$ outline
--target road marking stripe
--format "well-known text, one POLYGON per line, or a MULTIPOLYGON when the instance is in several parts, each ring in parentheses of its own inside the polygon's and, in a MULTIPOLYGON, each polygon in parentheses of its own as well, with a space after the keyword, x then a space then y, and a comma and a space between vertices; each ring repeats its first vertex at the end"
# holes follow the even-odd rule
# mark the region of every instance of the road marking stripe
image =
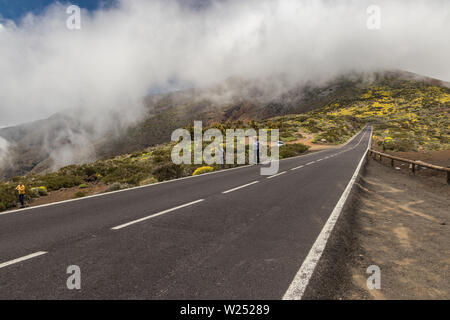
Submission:
POLYGON ((313 161, 308 163, 305 165, 309 165, 315 163, 315 161, 313 161))
POLYGON ((41 251, 25 256, 9 261, 5 262, 0 264, 0 268, 3 268, 10 265, 15 264, 29 259, 48 253, 44 251, 41 251))
POLYGON ((287 172, 285 171, 282 172, 277 174, 267 177, 267 179, 270 179, 281 175, 287 172))
POLYGON ((291 170, 296 170, 301 168, 305 166, 304 165, 300 165, 300 166, 292 168, 291 170))
POLYGON ((323 160, 324 159, 319 159, 315 162, 319 162, 323 160))
POLYGON ((203 201, 206 199, 201 199, 188 203, 169 209, 153 214, 149 216, 138 219, 121 225, 111 228, 113 230, 118 230, 126 227, 155 217, 174 211, 203 201))
POLYGON ((366 154, 371 144, 371 136, 370 134, 369 142, 365 151, 353 175, 336 205, 326 223, 302 264, 282 299, 285 300, 301 300, 311 277, 317 265, 326 246, 329 237, 341 213, 345 203, 355 182, 366 156, 366 154))
POLYGON ((232 192, 242 188, 244 188, 251 185, 259 182, 260 181, 256 181, 249 183, 235 188, 225 191, 221 192, 224 194, 232 192))
MULTIPOLYGON (((0 212, 0 215, 2 215, 41 208, 46 207, 62 204, 73 202, 82 201, 92 198, 107 196, 112 194, 126 192, 160 185, 184 180, 199 177, 203 177, 214 174, 223 173, 245 168, 252 167, 253 165, 250 164, 246 165, 220 170, 204 173, 200 175, 190 176, 183 177, 164 181, 128 188, 120 190, 106 192, 92 195, 80 198, 66 200, 35 206, 24 208, 0 212)), ((306 156, 314 154, 313 152, 309 154, 302 155, 296 157, 306 156)), ((283 160, 287 160, 295 157, 290 157, 292 158, 280 159, 283 160)))

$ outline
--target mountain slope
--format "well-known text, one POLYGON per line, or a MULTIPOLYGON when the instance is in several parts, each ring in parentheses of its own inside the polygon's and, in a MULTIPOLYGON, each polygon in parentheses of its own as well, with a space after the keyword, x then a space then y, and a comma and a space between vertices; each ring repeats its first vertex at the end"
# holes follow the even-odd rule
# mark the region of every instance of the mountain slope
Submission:
MULTIPOLYGON (((217 107, 212 102, 201 104, 182 98, 180 93, 148 98, 156 100, 148 103, 150 116, 144 121, 127 129, 117 138, 96 141, 96 156, 102 150, 106 150, 104 159, 80 165, 70 165, 52 173, 36 174, 37 169, 49 159, 38 162, 31 174, 0 182, 0 210, 16 205, 14 186, 20 178, 28 187, 27 197, 31 199, 62 189, 72 188, 72 196, 85 196, 97 190, 114 190, 191 175, 200 165, 176 165, 171 162, 170 154, 174 143, 169 142, 171 129, 190 124, 192 120, 205 119, 204 128, 215 127, 223 132, 230 128, 279 129, 280 139, 286 143, 280 149, 280 158, 295 156, 309 150, 302 142, 311 147, 340 144, 346 141, 368 123, 372 123, 374 128, 373 143, 388 152, 395 151, 450 150, 450 89, 445 86, 439 86, 427 80, 403 79, 391 74, 367 84, 346 79, 338 81, 328 87, 302 87, 301 95, 292 93, 290 102, 280 103, 278 109, 273 108, 275 102, 249 101, 245 103, 237 102, 217 107), (112 157, 105 156, 120 151, 125 154, 112 157), (268 117, 271 112, 282 115, 268 117), (140 150, 128 153, 123 150, 140 150), (159 141, 163 143, 149 147, 159 141), (311 108, 317 104, 321 108, 311 108), (230 116, 230 107, 233 111, 230 116)), ((18 144, 29 138, 25 133, 18 144)), ((67 120, 66 125, 77 125, 67 120)), ((217 165, 210 170, 220 170, 217 165)))
MULTIPOLYGON (((363 97, 373 86, 395 91, 394 96, 385 98, 393 99, 391 103, 409 103, 408 92, 405 88, 413 91, 419 88, 440 87, 445 93, 450 84, 404 72, 384 72, 368 74, 349 74, 319 85, 312 83, 293 84, 281 76, 262 80, 248 80, 232 78, 213 87, 201 89, 191 89, 164 94, 147 96, 145 100, 145 113, 140 121, 125 128, 108 130, 100 135, 93 134, 97 128, 87 125, 72 115, 66 114, 56 115, 48 119, 9 128, 0 129, 0 135, 12 144, 7 162, 0 174, 5 178, 30 172, 41 172, 55 169, 72 163, 79 164, 137 151, 151 146, 169 141, 173 129, 187 126, 194 120, 202 120, 205 126, 216 122, 261 120, 291 114, 300 114, 325 107, 339 115, 356 115, 359 107, 363 108, 363 103, 370 101, 370 97, 363 97), (404 102, 396 98, 405 95, 404 102), (337 109, 343 109, 340 114, 337 109)), ((442 113, 442 110, 436 110, 431 97, 427 97, 422 101, 414 100, 416 107, 431 108, 431 112, 442 113)), ((372 99, 383 98, 376 94, 372 99)), ((446 101, 441 100, 445 110, 446 101)), ((360 119, 371 120, 365 116, 360 119)))

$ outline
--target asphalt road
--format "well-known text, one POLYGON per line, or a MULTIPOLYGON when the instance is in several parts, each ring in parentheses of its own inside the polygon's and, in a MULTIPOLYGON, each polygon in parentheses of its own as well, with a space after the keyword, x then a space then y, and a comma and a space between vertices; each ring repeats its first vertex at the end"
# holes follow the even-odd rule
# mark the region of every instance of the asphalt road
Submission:
POLYGON ((249 166, 95 197, 0 215, 0 299, 281 299, 292 281, 353 174, 367 147, 371 128, 366 128, 345 146, 280 161, 279 176, 260 176, 260 166, 249 166), (69 265, 78 265, 81 271, 81 290, 69 290, 66 285, 69 265), (46 252, 40 255, 29 256, 40 252, 46 252))

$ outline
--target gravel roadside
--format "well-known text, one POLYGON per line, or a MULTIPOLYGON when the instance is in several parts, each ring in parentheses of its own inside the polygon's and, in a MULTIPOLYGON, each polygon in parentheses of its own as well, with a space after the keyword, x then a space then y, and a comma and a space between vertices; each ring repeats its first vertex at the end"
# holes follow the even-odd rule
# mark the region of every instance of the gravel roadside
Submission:
POLYGON ((449 230, 450 216, 450 187, 446 182, 445 174, 428 171, 413 176, 406 170, 398 170, 369 158, 338 221, 304 295, 304 299, 450 299, 450 234, 449 230), (369 275, 365 272, 370 265, 377 265, 381 271, 381 290, 368 289, 366 282, 369 275))

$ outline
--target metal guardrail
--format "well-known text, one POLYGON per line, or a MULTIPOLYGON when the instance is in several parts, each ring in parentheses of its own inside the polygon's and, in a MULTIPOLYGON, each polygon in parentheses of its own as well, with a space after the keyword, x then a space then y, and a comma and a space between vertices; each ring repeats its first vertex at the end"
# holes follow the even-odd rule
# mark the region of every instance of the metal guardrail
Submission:
POLYGON ((415 174, 416 168, 417 166, 429 168, 435 170, 442 171, 447 173, 447 183, 450 184, 450 168, 446 167, 439 166, 427 163, 421 161, 413 160, 408 159, 394 156, 384 153, 369 149, 367 155, 369 156, 373 156, 374 159, 376 159, 378 154, 378 156, 380 161, 381 161, 383 157, 390 159, 391 159, 391 164, 392 168, 394 165, 394 161, 398 161, 408 163, 410 164, 410 169, 413 174, 415 174))

